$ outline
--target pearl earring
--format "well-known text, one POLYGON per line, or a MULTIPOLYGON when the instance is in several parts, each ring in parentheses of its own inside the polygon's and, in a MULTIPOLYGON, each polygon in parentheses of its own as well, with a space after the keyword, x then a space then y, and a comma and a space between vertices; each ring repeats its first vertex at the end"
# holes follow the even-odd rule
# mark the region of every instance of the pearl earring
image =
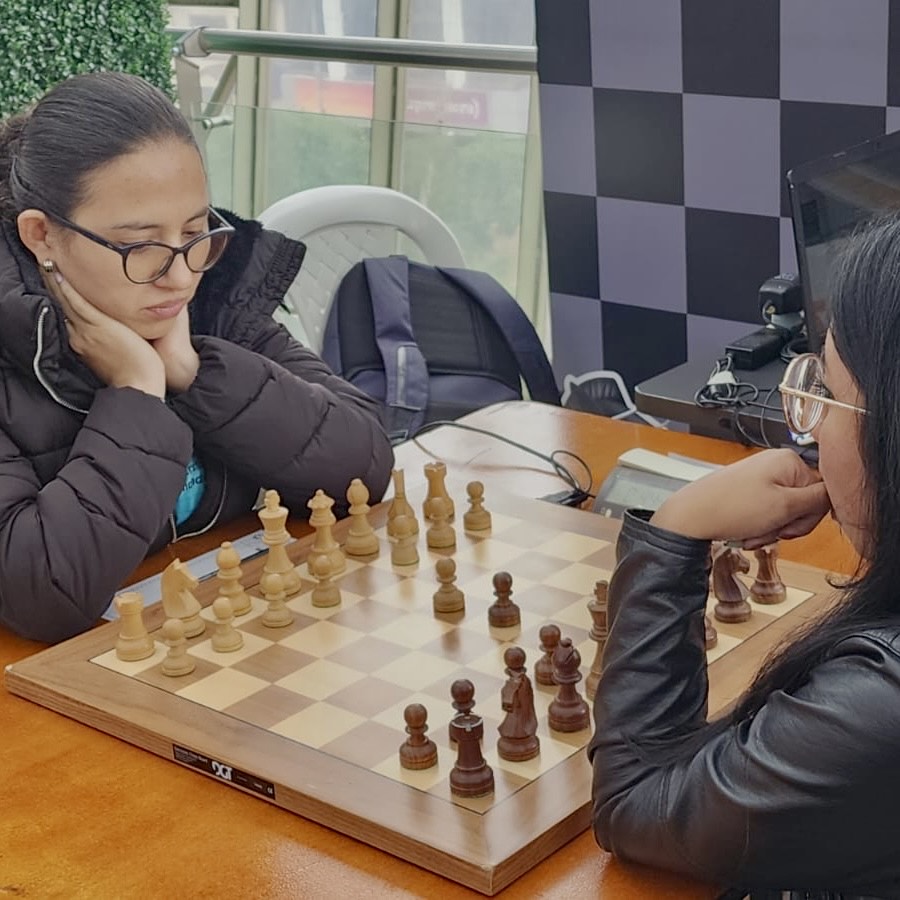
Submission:
POLYGON ((55 272, 55 265, 54 260, 46 259, 41 262, 41 266, 44 271, 49 274, 55 272))

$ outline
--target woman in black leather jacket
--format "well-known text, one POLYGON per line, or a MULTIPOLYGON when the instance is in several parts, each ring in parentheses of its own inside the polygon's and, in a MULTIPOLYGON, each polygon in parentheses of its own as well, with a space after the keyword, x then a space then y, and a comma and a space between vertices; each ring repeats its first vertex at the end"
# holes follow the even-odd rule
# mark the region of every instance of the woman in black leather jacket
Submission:
POLYGON ((810 469, 790 450, 766 451, 690 484, 653 512, 628 512, 618 543, 619 562, 609 587, 611 630, 595 704, 596 733, 592 742, 594 828, 598 842, 618 856, 752 892, 785 891, 801 897, 900 897, 900 477, 900 216, 873 222, 849 243, 835 283, 830 328, 822 353, 794 361, 785 377, 785 410, 793 430, 812 432, 819 445, 819 472, 810 469), (703 627, 711 539, 740 540, 747 549, 807 533, 830 512, 865 561, 832 611, 798 636, 763 668, 731 713, 710 723, 706 717, 707 683, 703 627))

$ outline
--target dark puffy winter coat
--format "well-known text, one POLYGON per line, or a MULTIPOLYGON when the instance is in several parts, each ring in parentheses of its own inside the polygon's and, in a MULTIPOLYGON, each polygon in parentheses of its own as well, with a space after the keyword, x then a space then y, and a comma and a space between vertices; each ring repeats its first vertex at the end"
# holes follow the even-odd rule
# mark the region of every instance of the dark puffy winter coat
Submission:
POLYGON ((619 561, 609 587, 610 632, 594 707, 596 732, 590 747, 594 773, 594 831, 600 844, 622 858, 734 887, 727 898, 817 900, 900 898, 900 857, 896 827, 900 770, 900 628, 866 627, 836 643, 801 685, 771 693, 759 711, 695 747, 694 734, 706 721, 708 686, 703 622, 708 596, 710 543, 683 537, 649 524, 650 512, 627 512, 617 546, 619 561))
POLYGON ((34 260, 10 226, 4 224, 0 250, 0 623, 23 636, 53 642, 85 630, 98 620, 118 588, 146 554, 175 539, 199 533, 251 509, 261 488, 278 490, 294 518, 308 516, 306 502, 319 487, 334 498, 340 515, 350 479, 360 476, 376 501, 384 494, 394 458, 374 401, 332 373, 315 354, 299 345, 271 316, 302 264, 304 245, 229 215, 237 231, 222 260, 204 276, 191 306, 191 329, 201 368, 189 389, 164 401, 136 390, 104 386, 70 349, 60 308, 47 294, 34 260), (207 484, 199 509, 176 530, 172 514, 192 452, 205 466, 207 484))

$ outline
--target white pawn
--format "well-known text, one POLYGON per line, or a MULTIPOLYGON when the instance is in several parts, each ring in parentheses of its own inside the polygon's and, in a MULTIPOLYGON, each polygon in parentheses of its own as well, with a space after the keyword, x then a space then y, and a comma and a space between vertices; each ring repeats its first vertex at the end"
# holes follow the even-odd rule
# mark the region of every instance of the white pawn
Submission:
POLYGON ((449 522, 450 508, 445 497, 437 496, 426 502, 427 518, 431 523, 426 532, 426 542, 429 549, 439 550, 455 548, 457 543, 455 530, 449 522))
POLYGON ((399 515, 392 521, 395 535, 392 539, 391 558, 392 565, 402 567, 415 565, 420 561, 417 549, 417 535, 413 530, 416 521, 411 517, 404 515, 399 515))
POLYGON ((261 621, 264 626, 275 628, 284 627, 293 623, 293 615, 285 603, 285 591, 282 577, 276 573, 267 573, 261 578, 260 585, 269 608, 261 615, 261 621))
POLYGON ((367 518, 370 508, 368 504, 369 492, 363 482, 358 478, 354 478, 351 482, 346 495, 349 506, 350 524, 344 549, 348 555, 358 557, 367 557, 377 555, 379 551, 379 544, 377 536, 367 518))
POLYGON ((341 596, 338 586, 332 581, 330 564, 328 558, 324 556, 317 556, 309 561, 312 572, 318 583, 313 587, 311 594, 311 602, 314 607, 321 608, 335 607, 341 603, 341 596))
POLYGON ((216 619, 213 634, 211 638, 211 644, 213 649, 218 652, 232 652, 241 648, 244 642, 241 632, 235 629, 233 625, 234 614, 230 598, 220 594, 213 603, 212 609, 216 619))
POLYGON ((115 597, 115 605, 120 617, 120 630, 115 646, 116 657, 124 661, 137 661, 151 656, 155 648, 154 642, 148 633, 142 619, 143 599, 141 593, 132 591, 120 594, 115 597))
POLYGON ((164 675, 175 677, 186 675, 193 671, 195 667, 195 662, 187 653, 187 645, 183 621, 174 617, 165 621, 161 630, 163 639, 168 648, 167 654, 161 665, 161 670, 164 675))
POLYGON ((244 589, 241 583, 242 573, 240 566, 240 556, 231 542, 226 541, 222 543, 216 558, 218 570, 217 574, 220 584, 219 593, 229 598, 231 602, 233 611, 236 616, 245 614, 251 610, 252 604, 249 596, 244 589))
POLYGON ((492 520, 490 512, 484 509, 483 504, 484 485, 479 481, 468 482, 466 489, 470 508, 463 516, 464 528, 469 531, 482 531, 491 530, 492 520))
POLYGON ((456 576, 456 563, 451 557, 443 557, 436 562, 436 573, 440 586, 433 596, 433 608, 435 613, 450 613, 465 610, 465 598, 463 592, 455 586, 456 576))

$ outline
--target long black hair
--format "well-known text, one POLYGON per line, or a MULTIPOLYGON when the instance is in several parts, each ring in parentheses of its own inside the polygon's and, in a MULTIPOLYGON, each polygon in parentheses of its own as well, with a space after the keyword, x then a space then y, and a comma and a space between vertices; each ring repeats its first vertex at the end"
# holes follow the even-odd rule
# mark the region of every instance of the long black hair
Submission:
POLYGON ((151 142, 174 138, 196 147, 196 143, 186 120, 163 93, 140 77, 123 73, 89 73, 75 76, 56 85, 29 110, 9 119, 0 126, 0 222, 12 222, 26 208, 45 209, 66 217, 85 199, 86 179, 95 169, 151 142))
MULTIPOLYGON (((674 755, 682 756, 734 724, 752 717, 775 690, 791 692, 807 681, 811 672, 842 639, 865 627, 888 625, 900 627, 900 548, 897 543, 900 532, 900 215, 895 214, 868 221, 848 239, 833 280, 829 327, 839 356, 855 380, 868 414, 859 417, 859 451, 864 472, 862 507, 868 535, 865 559, 853 578, 840 588, 843 594, 828 612, 788 638, 762 667, 750 686, 727 715, 705 725, 686 742, 679 742, 674 755)), ((674 747, 663 749, 663 757, 671 758, 674 747)))

